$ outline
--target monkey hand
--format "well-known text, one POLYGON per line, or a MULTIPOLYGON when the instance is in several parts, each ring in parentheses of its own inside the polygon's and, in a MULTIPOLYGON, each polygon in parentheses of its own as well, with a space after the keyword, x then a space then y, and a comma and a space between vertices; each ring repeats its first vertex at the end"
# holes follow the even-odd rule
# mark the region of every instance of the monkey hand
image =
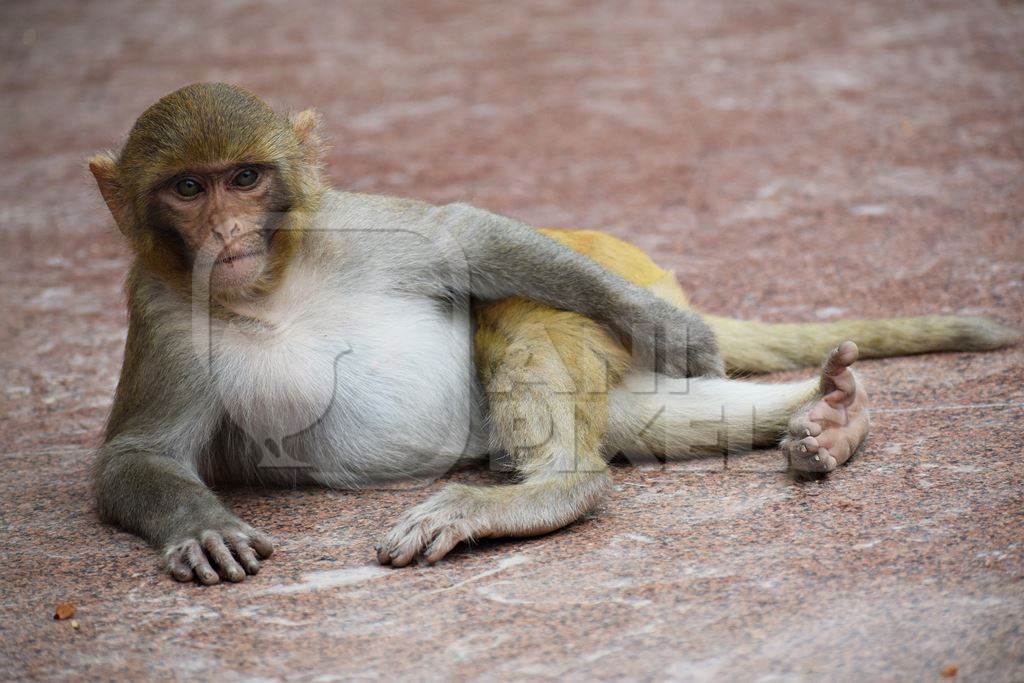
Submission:
POLYGON ((679 308, 659 299, 653 307, 647 301, 630 332, 634 362, 673 377, 724 377, 724 363, 719 353, 716 337, 710 327, 699 315, 679 308))
POLYGON ((246 524, 229 513, 220 512, 215 516, 196 525, 163 548, 165 567, 172 577, 182 582, 195 580, 204 585, 218 584, 222 579, 233 582, 242 582, 247 575, 256 575, 260 567, 259 559, 269 558, 273 552, 273 544, 270 538, 246 524))

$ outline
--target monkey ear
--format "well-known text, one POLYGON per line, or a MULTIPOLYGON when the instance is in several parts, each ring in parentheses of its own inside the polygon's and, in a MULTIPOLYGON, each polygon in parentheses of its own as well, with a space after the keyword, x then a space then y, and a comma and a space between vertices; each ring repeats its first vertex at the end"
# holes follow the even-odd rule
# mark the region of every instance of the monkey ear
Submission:
POLYGON ((322 116, 313 108, 295 113, 291 113, 288 118, 294 132, 305 152, 306 162, 315 167, 320 164, 323 147, 320 131, 322 116))
POLYGON ((88 161, 90 170, 96 181, 101 194, 105 202, 121 232, 127 235, 130 224, 128 217, 127 207, 119 177, 116 159, 113 153, 108 151, 94 155, 88 161))

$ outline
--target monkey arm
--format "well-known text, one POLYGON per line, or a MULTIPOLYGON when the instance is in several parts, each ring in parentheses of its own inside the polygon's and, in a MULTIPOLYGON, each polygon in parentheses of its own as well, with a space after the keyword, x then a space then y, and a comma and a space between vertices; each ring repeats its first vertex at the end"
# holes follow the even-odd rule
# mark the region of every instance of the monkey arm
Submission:
POLYGON ((101 448, 95 470, 96 495, 100 513, 103 518, 139 535, 158 547, 181 539, 177 538, 205 520, 214 521, 231 515, 213 493, 187 464, 167 454, 150 451, 148 445, 127 435, 110 441, 101 448))
POLYGON ((181 582, 196 578, 204 584, 217 583, 221 575, 235 582, 259 570, 257 555, 267 558, 273 550, 271 541, 235 516, 202 481, 195 464, 207 449, 221 413, 211 392, 203 386, 203 371, 144 323, 133 302, 148 297, 129 291, 132 308, 124 364, 103 446, 98 451, 93 474, 100 517, 139 535, 163 551, 167 570, 181 582))
POLYGON ((203 391, 182 381, 186 377, 202 377, 201 370, 173 361, 174 354, 155 335, 142 333, 139 317, 132 314, 125 352, 125 359, 104 443, 100 450, 94 467, 95 489, 101 517, 138 534, 158 547, 177 541, 199 524, 215 522, 231 515, 202 481, 195 466, 202 450, 210 440, 217 411, 203 391))
POLYGON ((677 376, 723 375, 723 368, 714 334, 700 316, 672 305, 643 288, 624 279, 552 239, 517 221, 463 204, 443 206, 443 222, 464 259, 465 293, 481 299, 495 299, 518 296, 538 301, 555 307, 578 312, 606 324, 632 346, 634 354, 642 360, 652 357, 660 371, 677 376))
POLYGON ((234 515, 200 479, 190 465, 166 454, 152 452, 131 437, 116 437, 101 448, 95 472, 96 495, 102 518, 140 536, 162 551, 166 570, 178 581, 197 580, 204 584, 218 583, 222 576, 231 581, 240 581, 259 570, 259 558, 269 557, 273 551, 272 541, 234 515))

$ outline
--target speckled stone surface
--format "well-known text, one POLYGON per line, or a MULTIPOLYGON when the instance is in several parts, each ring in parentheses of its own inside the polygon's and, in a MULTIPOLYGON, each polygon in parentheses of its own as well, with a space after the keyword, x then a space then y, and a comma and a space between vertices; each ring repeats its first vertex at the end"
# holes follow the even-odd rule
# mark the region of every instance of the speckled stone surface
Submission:
MULTIPOLYGON (((534 540, 483 544, 431 568, 384 570, 371 563, 372 543, 403 510, 439 486, 351 494, 318 490, 232 491, 224 495, 244 518, 278 538, 278 552, 253 581, 208 589, 179 585, 157 572, 156 557, 140 540, 97 522, 87 472, 115 384, 126 323, 119 286, 127 256, 83 167, 86 154, 116 144, 140 112, 160 95, 195 79, 239 81, 284 107, 318 106, 333 139, 329 176, 344 187, 445 201, 465 200, 539 224, 609 229, 651 251, 708 311, 783 321, 950 311, 983 315, 1024 326, 1024 6, 1017 2, 679 2, 350 3, 178 2, 16 2, 0 4, 0 310, 0 415, 0 678, 133 679, 565 678, 720 680, 933 680, 946 671, 972 681, 1024 680, 1024 376, 1024 348, 983 355, 956 354, 861 363, 877 409, 867 450, 825 482, 799 483, 787 477, 779 451, 643 468, 616 467, 616 490, 601 510, 567 530, 534 540), (50 618, 57 602, 75 602, 79 629, 50 618)), ((461 481, 488 478, 472 471, 453 475, 461 481)))

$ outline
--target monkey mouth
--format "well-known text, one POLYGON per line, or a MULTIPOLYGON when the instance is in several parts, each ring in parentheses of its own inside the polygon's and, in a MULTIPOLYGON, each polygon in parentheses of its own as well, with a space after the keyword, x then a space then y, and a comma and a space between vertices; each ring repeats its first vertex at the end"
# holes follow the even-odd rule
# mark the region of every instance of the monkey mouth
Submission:
POLYGON ((215 261, 216 265, 230 265, 254 257, 263 255, 265 253, 263 250, 255 249, 237 253, 223 255, 215 261))

